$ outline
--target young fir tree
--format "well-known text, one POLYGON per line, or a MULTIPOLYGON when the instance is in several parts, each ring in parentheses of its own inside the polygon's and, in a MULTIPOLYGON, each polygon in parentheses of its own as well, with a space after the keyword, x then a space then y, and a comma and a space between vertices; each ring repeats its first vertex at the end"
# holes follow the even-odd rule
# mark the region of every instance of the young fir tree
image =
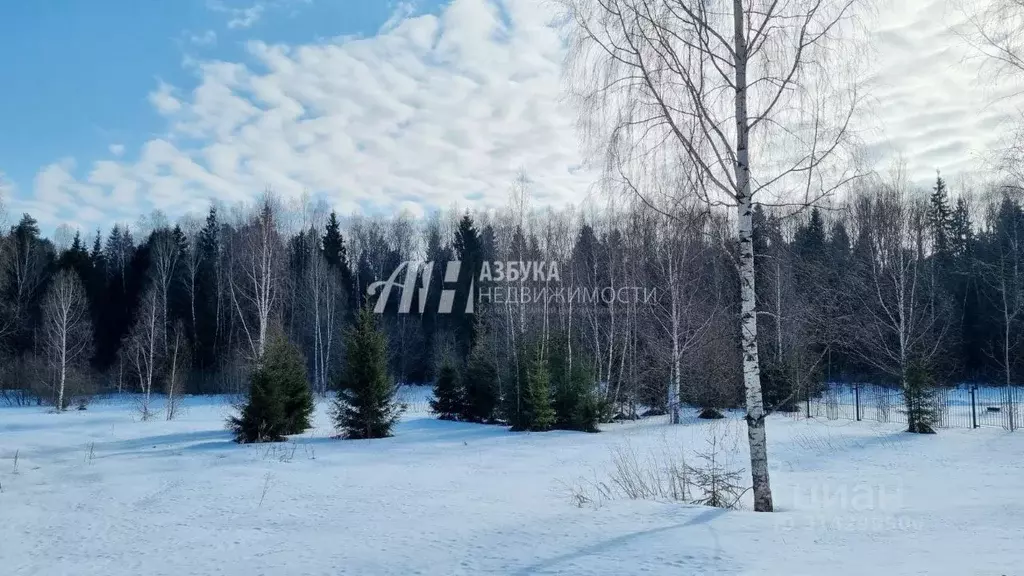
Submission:
POLYGON ((519 421, 513 425, 513 431, 548 431, 554 426, 556 419, 555 411, 552 405, 550 389, 550 376, 546 359, 539 355, 527 355, 527 362, 525 378, 525 386, 522 394, 519 421))
POLYGON ((553 405, 556 416, 555 428, 566 430, 573 430, 594 433, 599 432, 598 425, 602 418, 604 409, 596 394, 594 377, 591 371, 581 364, 575 364, 561 386, 555 388, 553 405))
POLYGON ((284 440, 285 419, 279 384, 270 373, 262 369, 258 369, 252 374, 249 394, 246 403, 242 408, 239 416, 229 418, 228 425, 234 434, 236 443, 276 442, 284 440))
POLYGON ((929 369, 920 362, 915 362, 907 369, 906 384, 904 391, 906 406, 906 413, 908 424, 908 432, 923 434, 936 434, 935 428, 938 424, 939 414, 936 399, 934 379, 929 369))
POLYGON ((276 335, 271 340, 264 354, 261 369, 274 381, 280 392, 284 422, 283 433, 287 435, 302 433, 311 426, 310 419, 314 409, 314 399, 310 389, 304 360, 299 348, 290 342, 282 335, 276 335))
POLYGON ((480 346, 476 346, 470 357, 463 380, 465 396, 461 418, 466 421, 484 423, 493 421, 500 400, 496 384, 498 376, 496 367, 485 356, 480 346))
POLYGON ((442 420, 458 420, 465 409, 465 397, 458 371, 446 360, 440 370, 433 391, 434 398, 430 400, 431 411, 442 420))
POLYGON ((335 425, 343 437, 349 439, 360 439, 388 437, 392 435, 392 428, 401 414, 401 407, 395 402, 395 388, 387 374, 387 348, 384 334, 378 329, 372 309, 364 308, 360 313, 355 325, 348 337, 347 362, 333 411, 335 425))
POLYGON ((558 429, 598 432, 597 425, 601 417, 601 410, 595 394, 595 378, 582 359, 576 358, 570 367, 568 360, 568 347, 565 337, 554 337, 549 344, 548 365, 553 399, 552 404, 555 414, 555 422, 554 427, 558 429))

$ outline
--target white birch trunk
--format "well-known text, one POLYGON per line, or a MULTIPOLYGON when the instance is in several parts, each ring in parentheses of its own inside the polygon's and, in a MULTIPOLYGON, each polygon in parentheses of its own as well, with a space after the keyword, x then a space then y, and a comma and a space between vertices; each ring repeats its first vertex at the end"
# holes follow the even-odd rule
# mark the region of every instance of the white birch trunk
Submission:
POLYGON ((773 508, 769 477, 765 417, 761 387, 758 349, 752 211, 749 156, 749 128, 747 104, 747 52, 743 0, 733 0, 734 29, 736 156, 735 174, 738 194, 737 205, 739 252, 739 272, 741 288, 741 344, 751 469, 755 511, 770 512, 773 508))

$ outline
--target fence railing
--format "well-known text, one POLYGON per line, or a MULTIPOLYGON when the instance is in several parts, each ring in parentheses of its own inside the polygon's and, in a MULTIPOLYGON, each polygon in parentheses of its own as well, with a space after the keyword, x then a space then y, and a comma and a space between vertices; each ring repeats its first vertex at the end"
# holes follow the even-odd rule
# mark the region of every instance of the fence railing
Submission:
MULTIPOLYGON (((997 427, 1012 431, 1022 427, 1024 412, 1024 386, 990 386, 963 385, 936 388, 933 400, 938 426, 942 428, 964 428, 997 427)), ((821 394, 805 399, 793 416, 837 420, 874 421, 886 423, 907 423, 906 403, 903 391, 897 387, 872 384, 830 384, 821 394)))

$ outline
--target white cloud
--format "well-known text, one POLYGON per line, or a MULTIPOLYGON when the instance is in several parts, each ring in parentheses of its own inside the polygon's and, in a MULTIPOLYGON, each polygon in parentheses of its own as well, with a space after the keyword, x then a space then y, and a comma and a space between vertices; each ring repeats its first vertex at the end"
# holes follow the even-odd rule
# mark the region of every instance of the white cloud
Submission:
POLYGON ((379 29, 380 33, 388 32, 404 20, 413 15, 416 9, 414 2, 404 1, 400 1, 395 5, 389 18, 379 29))
POLYGON ((260 21, 263 17, 272 10, 282 11, 289 16, 295 15, 297 5, 309 3, 313 0, 257 0, 250 5, 238 6, 230 6, 222 0, 207 0, 207 8, 214 12, 226 15, 228 19, 226 24, 227 28, 233 30, 250 28, 260 21))
POLYGON ((497 29, 505 27, 490 0, 457 0, 439 16, 427 15, 403 19, 376 37, 301 46, 249 44, 252 61, 248 64, 208 61, 199 65, 200 83, 189 94, 163 83, 149 97, 158 112, 172 117, 168 135, 145 144, 136 163, 115 160, 96 163, 80 183, 68 177, 68 165, 37 184, 37 193, 77 195, 76 183, 105 191, 84 201, 99 208, 108 201, 144 210, 152 206, 174 215, 214 196, 230 202, 253 198, 268 186, 288 196, 305 190, 324 196, 345 212, 370 205, 383 208, 447 206, 458 199, 477 198, 494 205, 504 204, 509 186, 519 170, 525 170, 537 184, 538 195, 556 202, 579 200, 593 177, 573 170, 579 163, 573 113, 559 102, 561 42, 531 0, 511 0, 506 7, 511 18, 504 42, 495 41, 497 29))
POLYGON ((229 20, 227 25, 229 29, 248 28, 257 22, 261 17, 265 8, 262 4, 256 4, 246 8, 233 11, 234 16, 229 20))
MULTIPOLYGON (((540 0, 454 0, 437 15, 409 16, 404 7, 376 36, 294 46, 250 43, 248 62, 203 61, 198 64, 199 83, 191 91, 161 83, 148 97, 156 110, 170 119, 167 133, 145 144, 132 163, 116 159, 96 162, 80 180, 72 176, 74 165, 64 162, 45 167, 36 179, 35 199, 95 209, 75 213, 114 221, 157 207, 172 217, 217 198, 230 202, 252 199, 268 186, 290 196, 306 191, 326 197, 343 212, 368 207, 393 210, 443 208, 455 203, 496 206, 505 204, 508 190, 520 169, 530 175, 537 203, 583 202, 595 179, 593 172, 582 169, 574 113, 561 99, 561 64, 565 50, 540 0)), ((873 77, 872 111, 881 129, 864 135, 887 159, 902 153, 918 179, 931 179, 937 167, 947 174, 970 171, 998 133, 994 128, 1007 108, 989 105, 955 55, 941 52, 953 42, 935 14, 936 0, 914 0, 879 16, 877 68, 873 77)))
POLYGON ((157 89, 149 94, 149 99, 152 105, 156 108, 158 112, 165 115, 174 113, 178 111, 182 108, 182 103, 172 95, 173 87, 161 80, 157 89))
POLYGON ((120 144, 111 144, 109 148, 110 153, 116 157, 119 157, 123 155, 125 149, 124 145, 120 144))
POLYGON ((971 59, 972 54, 952 30, 963 21, 963 13, 947 0, 916 0, 904 2, 893 1, 884 5, 876 20, 879 25, 873 32, 875 70, 869 86, 870 94, 868 109, 874 116, 878 131, 868 136, 887 164, 899 155, 906 159, 908 172, 919 182, 934 180, 936 169, 948 176, 956 175, 967 177, 984 165, 1003 137, 1005 124, 1016 112, 1012 102, 994 102, 993 95, 1006 88, 982 77, 978 72, 980 63, 971 59))
POLYGON ((216 32, 213 30, 207 30, 197 33, 190 32, 186 34, 187 39, 190 44, 197 46, 208 46, 216 44, 217 38, 216 32))

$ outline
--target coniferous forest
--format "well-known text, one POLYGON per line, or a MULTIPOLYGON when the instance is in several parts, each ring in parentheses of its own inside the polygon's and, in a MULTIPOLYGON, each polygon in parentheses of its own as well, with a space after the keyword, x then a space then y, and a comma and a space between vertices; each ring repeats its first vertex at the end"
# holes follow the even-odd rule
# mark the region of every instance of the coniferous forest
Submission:
MULTIPOLYGON (((103 231, 69 231, 65 226, 46 238, 30 213, 13 220, 2 238, 0 325, 2 400, 12 404, 85 405, 95 393, 133 392, 147 402, 155 395, 244 393, 260 358, 277 334, 299 350, 310 389, 321 396, 339 387, 359 310, 377 303, 366 288, 389 277, 405 261, 437 262, 422 309, 416 296, 409 313, 402 313, 395 290, 376 320, 386 343, 386 370, 392 383, 461 383, 442 397, 444 417, 479 421, 503 421, 518 429, 591 428, 596 419, 666 412, 681 403, 717 409, 742 405, 743 392, 737 322, 739 290, 729 214, 700 206, 672 213, 644 204, 586 211, 523 208, 523 202, 499 211, 454 211, 424 217, 341 217, 322 204, 312 206, 267 194, 256 205, 212 209, 171 222, 159 213, 103 231), (648 299, 514 301, 478 298, 474 314, 438 314, 444 262, 464 262, 455 302, 468 298, 468 272, 477 277, 484 262, 557 262, 560 285, 590 288, 641 287, 648 299)), ((1020 383, 1020 340, 1024 327, 1024 211, 1017 187, 995 186, 982 190, 953 190, 939 177, 929 191, 874 177, 822 208, 782 209, 756 206, 754 218, 761 379, 768 408, 787 409, 831 380, 906 385, 907 375, 923 369, 937 385, 965 382, 1020 383)), ((515 183, 519 198, 529 183, 515 183)))

